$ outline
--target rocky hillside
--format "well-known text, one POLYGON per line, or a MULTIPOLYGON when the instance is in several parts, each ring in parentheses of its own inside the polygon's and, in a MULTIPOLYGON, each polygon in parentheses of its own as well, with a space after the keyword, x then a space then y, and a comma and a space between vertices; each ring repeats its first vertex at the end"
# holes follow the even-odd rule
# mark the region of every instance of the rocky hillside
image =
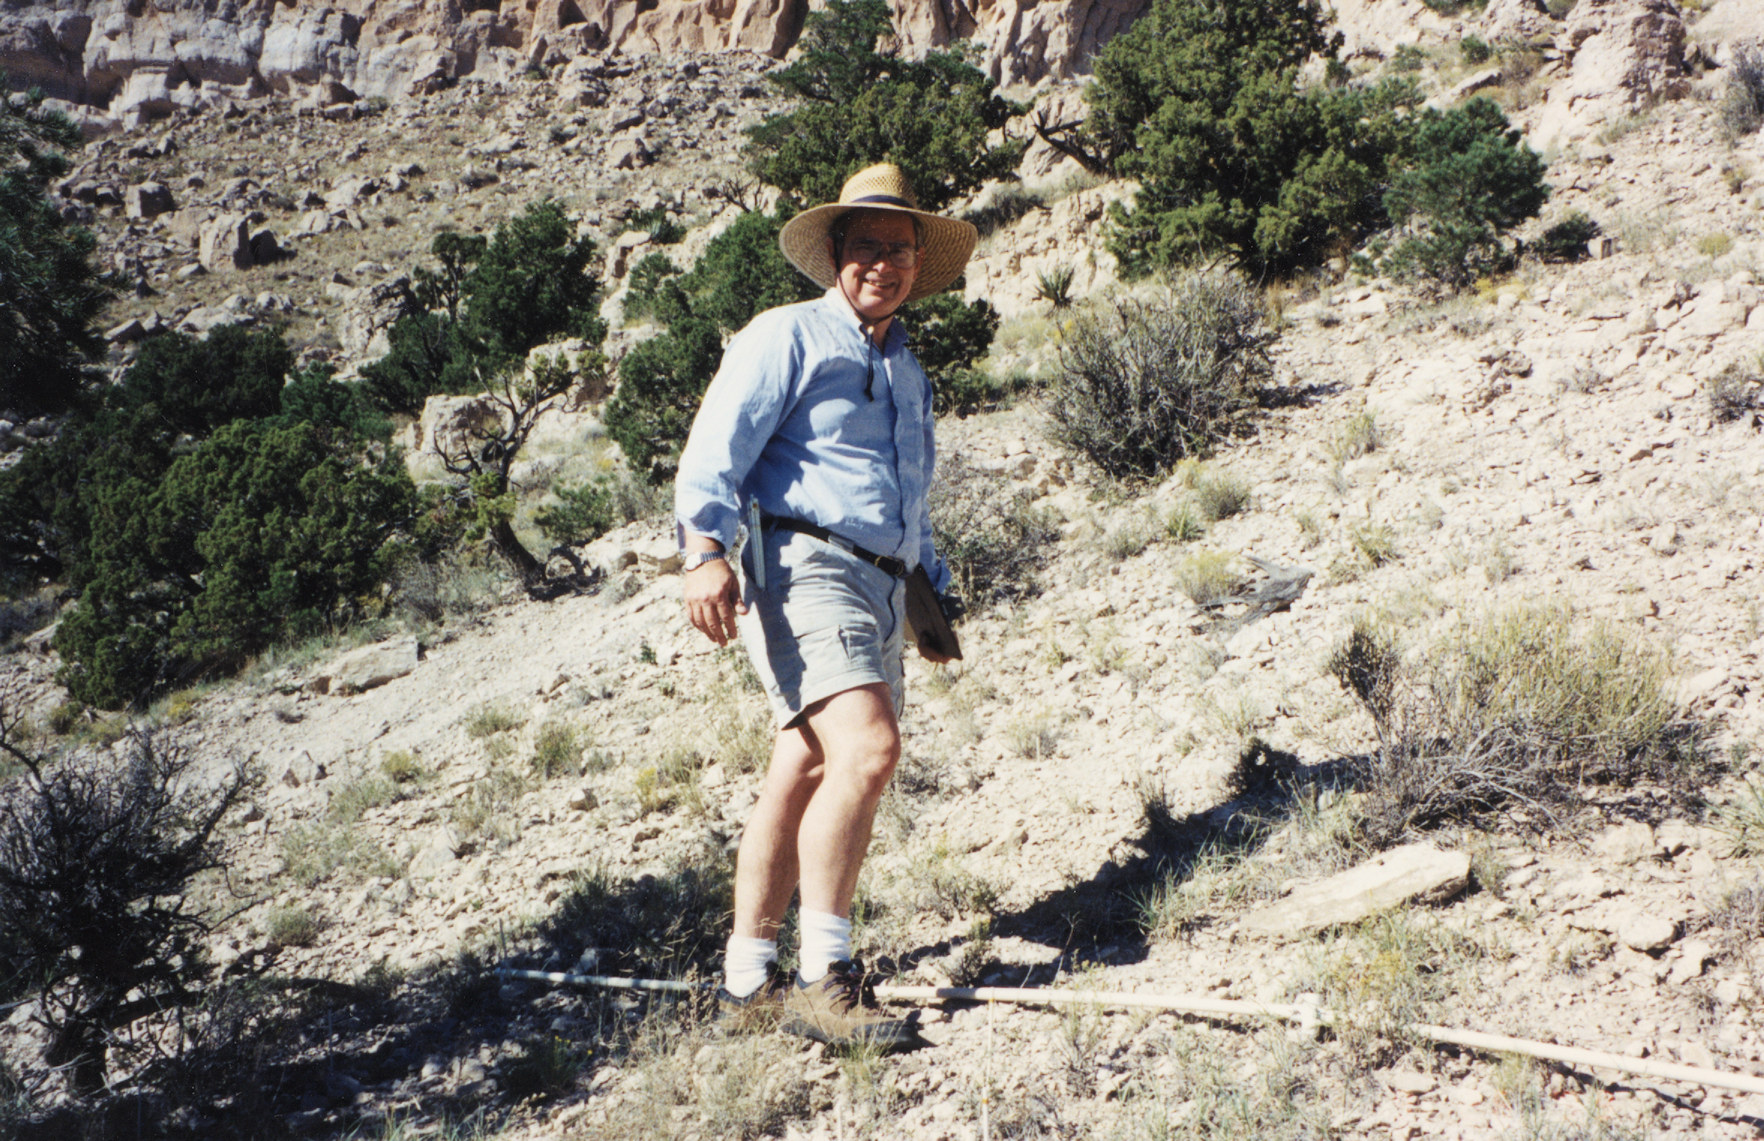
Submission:
MULTIPOLYGON (((1037 402, 939 424, 948 475, 990 501, 1040 511, 1058 537, 1036 552, 1033 589, 969 618, 961 669, 910 667, 905 756, 866 873, 860 944, 898 982, 1080 987, 1291 1002, 1316 995, 1343 1020, 1319 1039, 1273 1025, 1106 1011, 957 1006, 924 1014, 927 1048, 895 1059, 841 1058, 774 1036, 722 1039, 661 1003, 499 981, 490 966, 683 973, 712 961, 723 918, 707 911, 760 782, 767 719, 743 666, 684 625, 666 521, 632 525, 581 552, 603 574, 599 590, 546 603, 510 600, 459 567, 405 623, 287 652, 234 682, 176 695, 151 718, 215 762, 249 758, 268 779, 228 837, 231 880, 207 889, 246 908, 215 933, 216 961, 285 979, 193 1046, 176 1128, 200 1136, 243 1106, 302 1136, 701 1137, 1753 1137, 1764 1124, 1764 1095, 1423 1045, 1401 1026, 1418 1021, 1764 1076, 1759 750, 1764 742, 1764 453, 1757 405, 1722 380, 1764 371, 1764 136, 1723 133, 1718 84, 1757 4, 1725 0, 1687 14, 1661 0, 1581 0, 1565 20, 1504 0, 1453 20, 1401 0, 1339 6, 1362 68, 1410 60, 1438 95, 1488 89, 1550 150, 1551 219, 1578 208, 1609 237, 1579 264, 1537 263, 1443 301, 1352 275, 1279 290, 1278 400, 1248 435, 1157 486, 1122 490, 1052 443, 1037 402), (1377 613, 1419 663, 1506 615, 1567 612, 1588 646, 1602 621, 1660 660, 1677 718, 1704 733, 1697 764, 1588 790, 1588 805, 1559 815, 1548 804, 1427 837, 1452 860, 1432 896, 1343 927, 1299 914, 1332 876, 1372 860, 1346 826, 1361 797, 1341 777, 1378 739, 1328 664, 1359 618, 1377 613), (1473 66, 1458 41, 1504 22, 1548 43, 1532 60, 1473 66), (1234 598, 1255 583, 1249 558, 1312 573, 1295 602, 1267 613, 1234 598)), ((580 56, 544 78, 508 77, 321 115, 270 99, 124 129, 89 146, 67 187, 139 293, 115 305, 117 359, 148 326, 283 319, 309 354, 352 366, 373 353, 378 292, 411 267, 437 225, 486 230, 534 196, 555 193, 604 241, 613 288, 648 237, 623 222, 656 206, 690 227, 688 254, 739 196, 735 127, 768 110, 764 53, 631 55, 580 56)), ((1122 194, 1032 153, 1031 202, 986 239, 968 283, 1008 315, 993 357, 1002 372, 1053 368, 1058 317, 1036 298, 1036 275, 1066 265, 1092 304, 1119 288, 1100 240, 1106 202, 1122 194)), ((0 660, 46 722, 57 704, 52 656, 28 645, 0 660)), ((605 448, 593 403, 552 423, 541 450, 566 459, 605 448)), ((4 1028, 9 1051, 36 1049, 25 1011, 4 1028)), ((296 5, 264 20, 318 19, 296 5)))

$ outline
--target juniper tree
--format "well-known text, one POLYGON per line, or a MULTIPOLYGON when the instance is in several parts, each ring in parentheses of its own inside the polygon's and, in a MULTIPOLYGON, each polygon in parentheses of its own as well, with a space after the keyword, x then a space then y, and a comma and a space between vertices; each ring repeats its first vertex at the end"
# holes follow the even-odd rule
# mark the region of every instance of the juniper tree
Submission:
POLYGON ((574 227, 557 201, 545 198, 499 225, 490 240, 448 232, 438 235, 429 247, 438 264, 417 269, 403 299, 405 313, 388 329, 389 353, 362 369, 362 376, 384 409, 415 413, 430 394, 479 392, 488 377, 524 358, 531 348, 558 337, 577 337, 597 346, 607 331, 598 315, 599 281, 592 268, 597 251, 591 239, 574 235, 574 227))
POLYGON ((991 143, 988 137, 1026 109, 996 94, 996 83, 956 51, 935 51, 916 61, 883 52, 880 47, 894 32, 886 0, 830 0, 827 8, 809 15, 796 60, 769 78, 800 101, 794 109, 768 118, 748 131, 748 161, 755 175, 800 201, 835 201, 842 183, 854 172, 879 162, 893 162, 905 172, 923 208, 936 211, 994 179, 1011 177, 1027 143, 1021 139, 991 143))
POLYGON ((81 145, 80 129, 63 115, 44 109, 41 92, 9 96, 5 75, 0 72, 0 409, 55 411, 67 408, 90 378, 88 369, 104 347, 94 324, 112 289, 91 260, 96 242, 89 230, 69 223, 48 197, 48 186, 72 167, 65 153, 81 145))

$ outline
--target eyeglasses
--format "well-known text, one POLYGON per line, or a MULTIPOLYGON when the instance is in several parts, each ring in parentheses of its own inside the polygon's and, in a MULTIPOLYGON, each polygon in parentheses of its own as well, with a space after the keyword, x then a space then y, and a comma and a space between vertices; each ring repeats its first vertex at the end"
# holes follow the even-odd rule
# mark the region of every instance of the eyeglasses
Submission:
POLYGON ((910 269, 916 266, 920 252, 917 246, 905 243, 885 243, 870 239, 858 239, 845 244, 844 257, 865 267, 885 258, 896 269, 910 269))

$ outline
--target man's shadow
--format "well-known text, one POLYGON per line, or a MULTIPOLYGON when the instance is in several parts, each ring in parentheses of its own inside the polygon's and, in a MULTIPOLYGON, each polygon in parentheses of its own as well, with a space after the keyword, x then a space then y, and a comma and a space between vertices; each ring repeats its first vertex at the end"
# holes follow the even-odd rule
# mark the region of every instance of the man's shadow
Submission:
MULTIPOLYGON (((1062 973, 1085 963, 1128 964, 1143 961, 1148 955, 1157 898, 1187 884, 1202 860, 1225 852, 1244 858, 1259 850, 1290 816, 1324 789, 1341 787, 1349 780, 1349 762, 1341 760, 1307 766, 1298 757, 1256 741, 1241 755, 1228 800, 1206 810, 1178 813, 1164 789, 1155 785, 1141 787, 1143 814, 1138 834, 1115 850, 1128 853, 1106 860, 1087 878, 1072 883, 1017 910, 995 915, 993 935, 1015 937, 1060 951, 1053 961, 1028 968, 996 966, 982 973, 989 985, 1048 986, 1062 973)), ((1186 921, 1186 930, 1202 930, 1215 920, 1203 912, 1186 921)))

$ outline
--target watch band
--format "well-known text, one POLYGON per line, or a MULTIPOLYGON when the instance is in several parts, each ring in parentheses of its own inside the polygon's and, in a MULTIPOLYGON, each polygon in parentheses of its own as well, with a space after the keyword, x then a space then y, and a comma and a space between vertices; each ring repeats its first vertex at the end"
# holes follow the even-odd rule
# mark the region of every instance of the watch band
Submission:
POLYGON ((720 551, 689 552, 682 561, 682 573, 687 573, 697 569, 710 561, 721 561, 727 558, 726 552, 720 551))

